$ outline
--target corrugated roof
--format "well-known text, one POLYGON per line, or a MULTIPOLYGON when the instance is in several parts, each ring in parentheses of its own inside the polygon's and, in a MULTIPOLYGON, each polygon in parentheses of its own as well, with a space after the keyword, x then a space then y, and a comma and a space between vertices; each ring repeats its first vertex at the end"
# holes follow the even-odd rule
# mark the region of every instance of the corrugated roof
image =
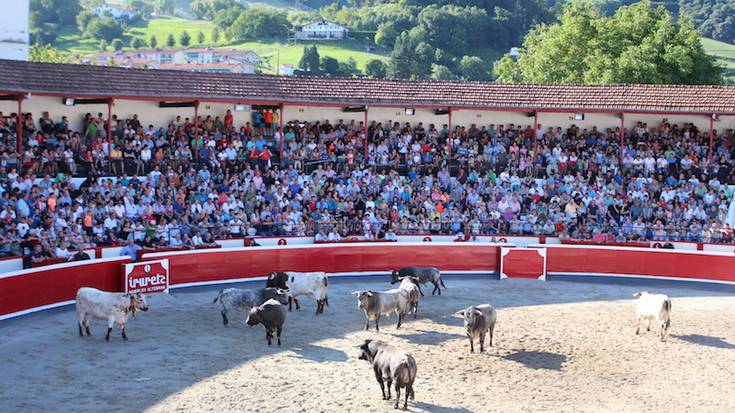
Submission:
POLYGON ((636 85, 622 84, 600 85, 565 85, 507 84, 476 82, 387 80, 360 78, 303 77, 222 73, 204 73, 163 70, 154 70, 0 60, 0 90, 10 92, 53 93, 81 96, 204 99, 225 99, 297 103, 389 105, 407 106, 470 107, 528 110, 590 110, 672 112, 735 113, 735 86, 699 85, 636 85))

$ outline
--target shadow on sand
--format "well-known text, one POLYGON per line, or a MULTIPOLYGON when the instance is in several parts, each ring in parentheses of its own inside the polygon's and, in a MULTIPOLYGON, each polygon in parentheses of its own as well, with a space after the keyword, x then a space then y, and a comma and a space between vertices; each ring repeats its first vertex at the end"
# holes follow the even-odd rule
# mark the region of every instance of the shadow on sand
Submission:
POLYGON ((722 338, 718 337, 695 334, 689 334, 687 335, 672 335, 671 337, 684 341, 691 343, 709 347, 728 349, 735 349, 735 345, 726 341, 722 338))
POLYGON ((563 363, 568 359, 565 355, 555 353, 540 351, 515 350, 513 353, 507 355, 501 356, 501 358, 523 364, 525 367, 533 369, 544 369, 561 371, 563 363))

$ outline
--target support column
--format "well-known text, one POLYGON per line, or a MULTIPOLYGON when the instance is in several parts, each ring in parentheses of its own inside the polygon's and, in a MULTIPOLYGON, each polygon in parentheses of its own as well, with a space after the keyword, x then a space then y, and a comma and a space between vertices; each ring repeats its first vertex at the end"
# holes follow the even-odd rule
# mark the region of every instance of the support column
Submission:
POLYGON ((620 137, 620 164, 619 166, 622 170, 622 163, 624 155, 624 143, 625 131, 624 133, 625 127, 625 113, 621 111, 620 137))
POLYGON ((447 139, 447 148, 448 154, 447 165, 451 175, 451 172, 450 166, 452 151, 452 138, 453 134, 452 121, 452 112, 451 107, 448 107, 448 129, 449 131, 447 139))
POLYGON ((113 98, 109 99, 107 104, 108 108, 108 116, 106 132, 107 132, 107 138, 110 143, 112 143, 111 129, 112 113, 112 108, 114 100, 113 98))
POLYGON ((193 161, 198 164, 198 138, 199 132, 198 128, 199 124, 198 118, 199 112, 198 113, 199 106, 199 102, 198 100, 194 102, 194 125, 195 129, 194 138, 194 159, 193 161))
MULTIPOLYGON (((16 124, 17 132, 17 148, 20 161, 21 166, 22 165, 23 141, 23 124, 22 103, 24 99, 24 95, 20 94, 22 95, 18 95, 17 102, 17 126, 16 124)), ((22 168, 18 168, 19 174, 22 168)))
POLYGON ((364 162, 366 167, 367 167, 368 161, 368 141, 369 143, 368 134, 368 129, 369 131, 368 122, 368 106, 365 106, 364 119, 364 162))
POLYGON ((534 143, 533 147, 532 167, 535 171, 535 166, 536 158, 538 155, 538 141, 537 137, 538 121, 538 111, 534 111, 534 116, 533 139, 534 143))
POLYGON ((712 165, 713 152, 714 136, 713 132, 714 128, 714 118, 717 114, 711 114, 710 117, 710 121, 709 142, 709 153, 708 158, 709 166, 711 169, 712 165))
POLYGON ((283 128, 284 122, 283 117, 284 107, 283 103, 281 103, 279 109, 279 119, 280 141, 280 147, 279 162, 282 162, 283 160, 284 136, 284 126, 283 128))

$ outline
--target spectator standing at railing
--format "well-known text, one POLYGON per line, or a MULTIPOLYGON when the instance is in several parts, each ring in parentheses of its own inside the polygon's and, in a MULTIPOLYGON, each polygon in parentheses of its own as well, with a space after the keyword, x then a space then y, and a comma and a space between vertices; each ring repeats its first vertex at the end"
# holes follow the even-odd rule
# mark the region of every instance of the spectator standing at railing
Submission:
POLYGON ((128 256, 132 259, 130 260, 136 261, 137 259, 137 252, 142 248, 136 244, 133 240, 129 240, 125 246, 120 250, 120 256, 128 256))

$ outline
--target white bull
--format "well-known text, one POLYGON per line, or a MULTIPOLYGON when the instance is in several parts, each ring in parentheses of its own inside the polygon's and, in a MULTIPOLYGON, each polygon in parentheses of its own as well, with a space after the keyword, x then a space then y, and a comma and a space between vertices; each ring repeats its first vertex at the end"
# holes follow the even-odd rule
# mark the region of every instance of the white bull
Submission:
POLYGON ((107 320, 108 329, 105 340, 109 342, 112 328, 115 323, 119 324, 121 331, 122 339, 128 340, 125 329, 125 323, 130 315, 135 316, 136 310, 148 311, 148 307, 145 296, 140 293, 133 294, 106 292, 94 288, 86 287, 81 287, 76 294, 76 309, 79 317, 78 324, 80 336, 91 335, 89 324, 91 318, 102 320, 107 320))
POLYGON ((300 307, 296 297, 303 295, 315 296, 317 302, 316 315, 323 313, 325 305, 328 306, 328 278, 324 272, 307 272, 303 273, 295 272, 284 272, 287 276, 286 283, 287 292, 289 300, 289 311, 292 311, 292 301, 296 303, 297 311, 300 307))

